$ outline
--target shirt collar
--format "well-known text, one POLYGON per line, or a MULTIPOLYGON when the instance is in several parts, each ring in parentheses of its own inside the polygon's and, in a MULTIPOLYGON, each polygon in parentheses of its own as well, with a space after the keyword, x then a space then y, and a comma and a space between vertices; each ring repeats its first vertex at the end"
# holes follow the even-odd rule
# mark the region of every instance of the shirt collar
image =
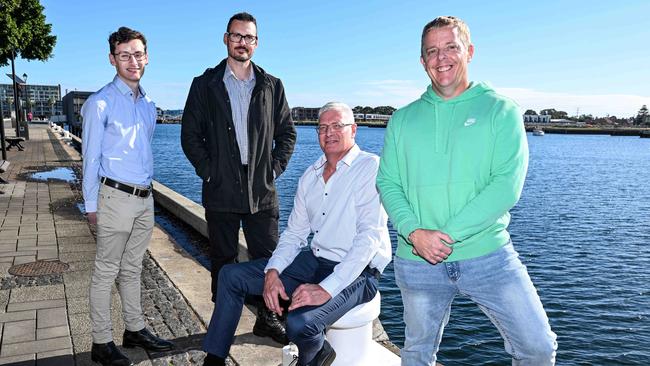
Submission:
POLYGON ((226 61, 226 66, 223 80, 225 81, 229 78, 233 78, 238 81, 242 81, 248 83, 255 81, 255 73, 252 66, 250 67, 251 69, 247 79, 243 80, 239 80, 234 73, 227 62, 226 61))
MULTIPOLYGON (((116 74, 113 80, 113 83, 117 88, 123 95, 129 95, 132 91, 130 87, 117 75, 116 74)), ((138 85, 139 93, 138 97, 145 97, 146 94, 142 86, 140 84, 138 85)))
MULTIPOLYGON (((349 166, 351 166, 360 153, 360 149, 356 143, 348 152, 339 162, 340 164, 341 162, 349 166)), ((324 166, 327 161, 326 156, 323 154, 312 166, 314 170, 316 170, 318 175, 322 175, 322 173, 324 166)))

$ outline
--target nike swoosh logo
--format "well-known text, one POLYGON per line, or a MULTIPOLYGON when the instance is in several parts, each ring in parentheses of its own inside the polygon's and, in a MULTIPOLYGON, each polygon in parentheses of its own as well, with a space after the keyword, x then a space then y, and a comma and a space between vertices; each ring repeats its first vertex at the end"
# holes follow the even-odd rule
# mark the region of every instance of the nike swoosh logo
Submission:
POLYGON ((470 118, 468 119, 464 122, 464 126, 469 126, 473 125, 476 121, 474 118, 470 118))

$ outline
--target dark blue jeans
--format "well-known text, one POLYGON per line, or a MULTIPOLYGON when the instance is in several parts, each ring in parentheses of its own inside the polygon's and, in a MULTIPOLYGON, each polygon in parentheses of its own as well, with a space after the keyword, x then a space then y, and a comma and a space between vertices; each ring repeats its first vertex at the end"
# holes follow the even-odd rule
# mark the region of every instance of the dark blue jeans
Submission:
MULTIPOLYGON (((246 295, 259 295, 263 294, 264 276, 264 269, 268 261, 267 259, 260 259, 249 262, 225 265, 220 272, 217 299, 203 347, 206 352, 222 357, 228 355, 241 314, 246 295)), ((311 361, 323 345, 325 329, 339 319, 355 306, 368 302, 374 297, 377 291, 378 279, 373 270, 366 268, 361 275, 340 293, 321 306, 306 306, 289 312, 287 318, 287 336, 299 349, 299 365, 304 365, 311 361)), ((311 251, 303 251, 295 259, 279 276, 289 297, 299 285, 306 283, 317 284, 332 273, 336 262, 314 256, 311 251)))

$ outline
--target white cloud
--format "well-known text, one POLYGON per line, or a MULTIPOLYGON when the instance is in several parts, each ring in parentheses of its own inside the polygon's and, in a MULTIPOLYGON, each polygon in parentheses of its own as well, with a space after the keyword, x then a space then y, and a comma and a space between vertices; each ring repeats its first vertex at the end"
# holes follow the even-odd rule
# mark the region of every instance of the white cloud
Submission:
POLYGON ((355 99, 354 105, 372 106, 387 105, 399 108, 417 99, 425 91, 426 85, 422 85, 422 82, 411 80, 377 80, 363 83, 359 86, 359 90, 355 92, 352 99, 355 99))
POLYGON ((578 114, 591 114, 595 116, 599 116, 614 115, 620 118, 634 116, 642 105, 650 105, 650 97, 634 95, 614 94, 593 94, 595 95, 557 92, 543 92, 532 89, 520 88, 495 88, 499 93, 506 95, 515 100, 519 103, 523 110, 532 109, 538 112, 543 109, 550 108, 567 112, 570 116, 578 114))

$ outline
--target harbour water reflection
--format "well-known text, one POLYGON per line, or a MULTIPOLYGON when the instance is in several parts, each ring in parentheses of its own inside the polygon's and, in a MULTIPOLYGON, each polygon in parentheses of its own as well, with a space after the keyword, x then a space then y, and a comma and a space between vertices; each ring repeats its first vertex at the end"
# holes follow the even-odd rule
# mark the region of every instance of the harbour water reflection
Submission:
MULTIPOLYGON (((650 138, 547 134, 543 137, 529 138, 530 152, 530 167, 522 198, 513 210, 510 228, 514 244, 534 281, 549 316, 552 328, 558 335, 558 365, 641 365, 650 364, 650 279, 650 188, 650 138)), ((443 364, 460 365, 510 364, 500 335, 478 308, 463 297, 458 297, 454 303, 450 321, 443 338, 439 359, 443 364)), ((183 154, 179 143, 180 125, 157 125, 154 141, 155 163, 155 179, 196 202, 200 202, 201 183, 183 154)), ((290 212, 297 181, 304 169, 320 155, 315 131, 310 127, 298 127, 298 140, 296 150, 287 170, 277 181, 281 205, 280 218, 283 229, 290 212)), ((401 300, 390 265, 381 280, 382 304, 382 322, 392 341, 400 346, 403 342, 403 329, 401 300)), ((365 150, 380 154, 383 141, 384 129, 359 127, 356 142, 365 150)), ((390 231, 395 245, 394 231, 390 231)))

